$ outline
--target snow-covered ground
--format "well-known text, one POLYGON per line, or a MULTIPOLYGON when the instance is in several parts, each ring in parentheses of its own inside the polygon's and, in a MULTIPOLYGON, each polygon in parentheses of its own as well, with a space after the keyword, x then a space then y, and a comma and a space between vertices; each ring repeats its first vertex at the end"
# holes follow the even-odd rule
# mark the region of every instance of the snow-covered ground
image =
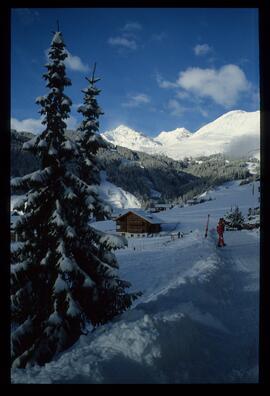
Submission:
MULTIPOLYGON (((116 252, 120 267, 120 277, 128 280, 133 284, 131 289, 144 292, 130 310, 116 318, 111 322, 80 338, 76 344, 53 361, 42 367, 37 366, 25 369, 16 369, 12 371, 12 379, 14 383, 191 383, 256 382, 258 378, 258 319, 259 297, 259 231, 225 231, 226 247, 218 249, 216 245, 216 236, 215 229, 218 218, 225 215, 226 211, 236 204, 245 215, 250 207, 258 207, 258 182, 252 194, 252 183, 240 186, 238 182, 231 182, 205 194, 213 200, 196 205, 176 208, 159 213, 164 222, 163 229, 168 231, 174 228, 185 233, 183 238, 173 240, 164 231, 163 235, 150 238, 128 238, 128 248, 116 252), (208 238, 203 237, 207 215, 210 214, 210 221, 208 238)), ((113 229, 113 222, 100 222, 99 229, 113 229)))
POLYGON ((213 199, 203 203, 182 208, 174 208, 168 211, 159 213, 159 217, 165 221, 174 223, 177 218, 181 223, 180 230, 185 231, 193 230, 196 228, 203 230, 205 226, 208 214, 210 214, 210 218, 209 227, 215 227, 219 218, 224 216, 226 212, 230 211, 230 209, 238 205, 244 216, 246 216, 249 208, 258 207, 259 205, 258 201, 259 193, 258 189, 259 185, 259 181, 254 183, 254 196, 253 193, 253 183, 246 184, 242 186, 239 186, 240 181, 231 181, 220 186, 203 194, 202 197, 207 200, 207 199, 212 198, 213 199))

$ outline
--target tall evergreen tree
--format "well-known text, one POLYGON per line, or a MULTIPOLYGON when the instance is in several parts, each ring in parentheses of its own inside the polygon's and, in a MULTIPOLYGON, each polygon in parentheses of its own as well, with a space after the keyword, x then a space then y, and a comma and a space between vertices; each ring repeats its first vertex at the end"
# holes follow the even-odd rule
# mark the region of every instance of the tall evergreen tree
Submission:
MULTIPOLYGON (((102 167, 101 164, 96 155, 97 151, 101 148, 108 148, 107 144, 98 133, 99 129, 99 119, 100 115, 104 114, 98 104, 96 97, 100 94, 101 90, 94 85, 101 79, 99 78, 95 78, 95 73, 96 65, 95 63, 92 76, 90 79, 86 77, 89 85, 81 91, 84 94, 83 105, 78 108, 78 112, 83 115, 83 119, 78 129, 80 135, 77 141, 80 148, 79 169, 79 175, 82 180, 91 185, 100 185, 100 171, 102 167)), ((95 208, 93 214, 98 219, 103 219, 107 217, 110 210, 108 206, 104 206, 97 196, 95 208)))
POLYGON ((76 144, 66 140, 64 133, 66 126, 65 120, 69 116, 71 101, 64 93, 64 88, 72 83, 66 76, 64 60, 67 56, 61 32, 57 31, 54 35, 49 52, 50 62, 46 65, 47 71, 43 76, 47 83, 48 94, 36 99, 41 106, 40 112, 44 117, 42 121, 46 128, 41 134, 25 144, 24 148, 40 158, 41 168, 30 174, 12 180, 13 188, 27 190, 26 197, 21 200, 15 209, 25 211, 15 227, 21 241, 12 248, 11 285, 12 336, 12 359, 13 367, 23 367, 34 364, 43 364, 74 343, 83 331, 88 320, 95 326, 106 322, 129 307, 138 294, 127 294, 125 289, 130 285, 117 277, 117 262, 111 250, 124 246, 124 240, 118 237, 106 235, 89 227, 89 219, 95 209, 97 193, 96 187, 88 184, 80 178, 76 164, 79 160, 80 151, 76 144))

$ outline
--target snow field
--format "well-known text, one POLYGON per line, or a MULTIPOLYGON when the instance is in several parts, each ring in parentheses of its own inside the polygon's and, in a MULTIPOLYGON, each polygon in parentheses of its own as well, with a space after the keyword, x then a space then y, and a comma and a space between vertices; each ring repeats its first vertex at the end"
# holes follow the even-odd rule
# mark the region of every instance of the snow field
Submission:
MULTIPOLYGON (((143 291, 142 297, 134 302, 133 308, 116 318, 111 322, 80 338, 75 345, 44 366, 12 370, 12 379, 14 383, 189 383, 257 382, 258 377, 259 239, 259 230, 225 232, 226 248, 216 248, 216 238, 215 226, 217 221, 231 205, 238 204, 240 209, 246 214, 249 207, 258 207, 257 192, 253 195, 251 185, 239 186, 239 182, 230 182, 208 193, 214 200, 192 206, 168 210, 159 214, 167 223, 177 222, 177 229, 187 232, 184 238, 171 241, 169 236, 146 238, 128 238, 129 246, 116 252, 120 268, 120 277, 131 282, 133 290, 143 291), (204 228, 208 212, 211 214, 209 238, 204 238, 204 228)), ((100 222, 100 228, 107 226, 112 227, 112 222, 100 222)))

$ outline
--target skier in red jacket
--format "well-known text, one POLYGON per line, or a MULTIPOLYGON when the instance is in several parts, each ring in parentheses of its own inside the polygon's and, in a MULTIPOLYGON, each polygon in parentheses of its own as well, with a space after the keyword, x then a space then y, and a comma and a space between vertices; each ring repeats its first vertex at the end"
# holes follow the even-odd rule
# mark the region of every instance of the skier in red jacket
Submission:
POLYGON ((226 243, 225 245, 223 235, 225 228, 225 222, 223 218, 220 218, 217 226, 218 240, 218 245, 217 245, 218 247, 225 246, 226 246, 226 243))

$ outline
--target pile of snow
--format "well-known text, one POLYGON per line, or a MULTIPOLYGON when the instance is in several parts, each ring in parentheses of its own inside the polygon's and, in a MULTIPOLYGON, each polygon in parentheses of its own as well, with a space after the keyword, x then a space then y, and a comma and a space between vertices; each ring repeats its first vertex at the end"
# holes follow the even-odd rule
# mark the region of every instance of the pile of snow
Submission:
POLYGON ((121 209, 132 208, 140 208, 141 206, 140 202, 135 196, 119 187, 107 181, 106 171, 100 171, 101 179, 101 183, 99 189, 101 198, 110 205, 113 209, 117 208, 121 209))
POLYGON ((248 112, 240 110, 237 110, 226 113, 212 122, 209 123, 193 133, 190 132, 184 128, 178 128, 172 131, 167 132, 163 131, 155 138, 148 137, 141 133, 122 125, 113 130, 102 133, 104 138, 115 145, 126 147, 130 149, 145 152, 151 154, 163 154, 176 160, 182 159, 185 157, 196 157, 204 155, 207 156, 218 153, 224 153, 233 157, 240 157, 244 155, 259 157, 260 137, 260 111, 248 112))

